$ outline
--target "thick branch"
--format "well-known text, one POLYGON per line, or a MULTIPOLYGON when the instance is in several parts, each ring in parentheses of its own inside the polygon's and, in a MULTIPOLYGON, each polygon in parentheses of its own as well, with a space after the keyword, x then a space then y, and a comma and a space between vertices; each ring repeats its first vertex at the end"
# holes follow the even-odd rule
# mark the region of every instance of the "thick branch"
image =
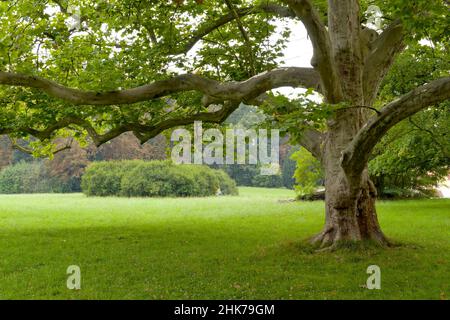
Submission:
POLYGON ((340 83, 336 69, 333 63, 333 57, 329 34, 318 13, 314 8, 309 0, 282 0, 291 8, 304 24, 313 45, 314 55, 311 63, 315 69, 317 69, 321 77, 323 92, 329 103, 336 103, 342 101, 342 91, 340 87, 340 83))
MULTIPOLYGON (((133 132, 136 137, 143 143, 156 136, 160 133, 167 129, 179 126, 191 124, 195 121, 202 121, 208 123, 222 123, 239 105, 239 103, 225 103, 220 110, 213 112, 202 112, 187 116, 181 115, 177 117, 167 119, 151 125, 145 125, 138 123, 129 123, 111 129, 105 133, 99 134, 88 120, 76 117, 68 117, 55 121, 53 124, 42 130, 27 127, 19 128, 14 130, 9 128, 0 128, 0 134, 9 134, 15 132, 22 132, 27 133, 37 138, 42 141, 50 139, 57 130, 75 125, 80 127, 86 130, 96 146, 98 147, 107 142, 126 132, 133 132)), ((27 152, 24 148, 22 151, 27 152)))
POLYGON ((375 99, 380 85, 383 79, 389 70, 393 62, 396 55, 404 48, 403 39, 403 28, 400 21, 394 21, 371 45, 372 49, 366 57, 363 77, 365 100, 365 105, 371 105, 375 99))
POLYGON ((193 123, 196 121, 201 121, 207 123, 221 123, 227 119, 229 115, 235 111, 239 107, 239 103, 234 102, 230 103, 225 103, 220 110, 213 112, 201 112, 201 113, 164 120, 157 124, 152 126, 142 126, 133 130, 135 136, 139 139, 141 143, 145 143, 150 139, 156 136, 165 130, 179 126, 188 125, 193 123))
POLYGON ((355 137, 347 149, 343 152, 342 161, 342 167, 350 178, 357 178, 364 168, 374 147, 387 131, 396 124, 429 106, 431 106, 444 101, 450 99, 450 77, 446 77, 432 82, 417 88, 397 100, 390 103, 381 109, 379 114, 371 118, 355 137))
POLYGON ((315 88, 318 82, 318 75, 313 69, 292 67, 275 69, 255 76, 247 80, 239 82, 228 82, 222 83, 218 81, 191 74, 180 75, 173 78, 126 90, 103 92, 84 91, 66 87, 49 80, 35 76, 14 73, 0 72, 0 85, 18 86, 36 88, 52 96, 77 105, 112 105, 129 104, 158 98, 179 92, 195 90, 201 92, 205 95, 204 103, 207 105, 228 100, 244 102, 255 98, 266 91, 284 86, 315 88))
POLYGON ((302 132, 302 135, 300 139, 299 144, 309 151, 316 159, 321 160, 322 158, 322 151, 321 147, 323 140, 323 134, 320 132, 314 129, 307 129, 302 132))

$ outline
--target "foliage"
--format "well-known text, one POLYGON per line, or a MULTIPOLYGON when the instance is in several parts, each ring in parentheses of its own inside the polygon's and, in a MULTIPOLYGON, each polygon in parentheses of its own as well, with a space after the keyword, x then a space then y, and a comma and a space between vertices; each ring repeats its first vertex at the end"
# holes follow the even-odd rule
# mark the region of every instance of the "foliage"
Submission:
POLYGON ((273 175, 258 175, 254 177, 252 181, 252 185, 256 187, 273 188, 278 188, 283 187, 283 182, 282 175, 280 174, 277 174, 273 175))
POLYGON ((300 139, 304 130, 314 128, 318 130, 323 130, 326 125, 326 120, 330 118, 336 110, 342 107, 341 104, 334 105, 318 102, 319 98, 313 95, 313 90, 309 89, 304 92, 293 97, 288 97, 278 94, 269 94, 270 98, 265 101, 261 108, 267 116, 266 122, 272 126, 276 126, 284 133, 289 133, 290 138, 293 143, 297 143, 300 139))
POLYGON ((312 156, 312 154, 302 147, 301 149, 297 151, 292 154, 291 158, 297 162, 297 166, 294 175, 296 182, 295 189, 299 196, 307 195, 313 193, 319 186, 323 184, 323 171, 322 167, 320 163, 317 159, 312 156))
MULTIPOLYGON (((94 161, 103 160, 121 160, 142 159, 146 160, 157 159, 164 159, 166 156, 166 144, 163 136, 158 136, 143 145, 131 134, 124 134, 119 137, 98 148, 91 144, 83 148, 78 142, 71 139, 58 139, 58 145, 67 145, 69 140, 72 141, 70 149, 55 154, 52 159, 47 159, 43 160, 34 158, 28 154, 12 148, 11 143, 4 135, 0 140, 0 168, 23 161, 30 162, 43 162, 46 168, 46 174, 52 179, 59 182, 62 187, 54 189, 64 192, 77 192, 81 191, 81 177, 87 165, 94 161)), ((30 148, 29 142, 22 140, 16 142, 22 147, 26 149, 30 148)))
MULTIPOLYGON (((447 176, 450 169, 450 140, 447 135, 450 127, 450 102, 446 101, 435 108, 429 108, 402 122, 390 130, 374 150, 374 157, 369 163, 369 169, 372 177, 375 182, 380 193, 399 193, 392 190, 400 189, 409 190, 413 189, 422 192, 427 192, 447 176)), ((400 95, 404 94, 416 87, 433 79, 438 78, 450 70, 450 62, 446 48, 438 44, 424 44, 410 47, 400 55, 385 79, 380 95, 380 101, 389 101, 400 95)))
MULTIPOLYGON (((212 31, 205 40, 206 45, 199 48, 194 56, 173 53, 182 52, 198 21, 205 24, 228 13, 228 9, 224 2, 205 1, 200 4, 194 1, 186 1, 178 5, 171 1, 155 1, 145 2, 130 0, 95 1, 87 0, 77 1, 75 6, 65 1, 15 0, 0 2, 0 17, 2 24, 0 32, 0 70, 39 75, 70 87, 96 91, 112 91, 121 88, 131 88, 154 81, 166 79, 180 72, 196 73, 218 80, 241 80, 268 69, 275 67, 288 32, 284 30, 284 37, 273 42, 269 40, 275 29, 272 14, 250 15, 245 18, 246 28, 250 30, 248 40, 243 39, 236 23, 228 23, 212 31), (77 9, 81 23, 70 26, 77 9)), ((30 134, 20 128, 29 127, 39 129, 47 127, 62 118, 73 117, 86 120, 100 133, 128 123, 137 123, 150 126, 161 121, 205 110, 200 102, 201 94, 194 92, 185 92, 171 95, 170 100, 176 101, 177 107, 170 111, 166 98, 124 106, 77 106, 51 98, 36 90, 1 87, 0 98, 3 106, 0 116, 0 128, 14 131, 11 135, 15 137, 25 137, 30 134)), ((56 137, 73 136, 84 142, 86 138, 86 128, 74 125, 69 128, 57 130, 51 137, 34 146, 36 155, 48 154, 55 148, 47 145, 56 137)), ((249 0, 232 1, 236 7, 249 7, 249 0)))
POLYGON ((140 164, 140 161, 105 161, 103 162, 94 162, 87 167, 82 179, 81 186, 84 193, 89 196, 108 196, 119 195, 121 192, 121 185, 123 176, 135 167, 140 164))
POLYGON ((117 196, 140 197, 176 197, 199 196, 209 196, 216 195, 219 189, 222 194, 237 194, 237 189, 233 180, 224 173, 210 168, 206 166, 192 165, 176 165, 168 161, 135 161, 118 161, 98 162, 94 163, 88 167, 82 179, 82 188, 84 193, 90 196, 117 196))
MULTIPOLYGON (((240 27, 235 21, 214 28, 212 23, 230 12, 224 1, 149 1, 119 0, 103 1, 85 0, 77 1, 75 6, 68 1, 18 0, 0 1, 0 18, 3 26, 0 32, 0 70, 42 76, 69 87, 95 91, 113 91, 124 88, 131 88, 182 73, 194 73, 222 81, 246 79, 258 73, 272 69, 276 66, 291 30, 281 24, 269 13, 250 14, 241 18, 247 36, 243 36, 240 27), (194 54, 184 54, 188 41, 200 25, 204 28, 213 27, 196 49, 194 54), (77 11, 79 22, 73 22, 77 11)), ((102 133, 132 123, 150 127, 164 120, 183 117, 205 110, 200 102, 201 94, 192 91, 173 94, 165 98, 123 106, 77 106, 49 97, 38 90, 3 86, 0 90, 2 109, 0 116, 0 127, 16 138, 31 136, 33 131, 24 128, 39 130, 50 127, 58 120, 73 117, 87 121, 97 132, 102 133)), ((445 1, 361 0, 361 22, 366 20, 365 12, 369 5, 378 5, 383 13, 383 28, 398 18, 404 24, 408 46, 413 46, 423 39, 431 40, 435 46, 448 47, 448 5, 445 1)), ((289 129, 295 142, 305 126, 322 127, 332 111, 340 106, 329 106, 303 101, 289 102, 275 96, 277 108, 265 108, 268 115, 282 122, 283 128, 289 129)), ((74 124, 66 128, 59 128, 51 136, 33 144, 35 155, 49 154, 56 148, 48 145, 56 138, 71 136, 86 144, 87 128, 74 124)), ((266 3, 262 1, 234 0, 233 4, 238 10, 266 3)), ((327 0, 313 0, 323 20, 327 19, 327 0)))
POLYGON ((64 182, 53 177, 51 177, 45 164, 42 162, 20 162, 14 165, 8 166, 4 168, 0 171, 0 193, 8 194, 25 193, 43 193, 64 192, 71 188, 70 182, 64 182))
POLYGON ((221 193, 225 195, 237 195, 238 193, 237 185, 236 183, 225 171, 221 170, 215 170, 214 172, 216 175, 221 193))
POLYGON ((231 178, 235 180, 238 186, 252 186, 253 180, 258 174, 259 176, 260 171, 257 165, 253 165, 249 164, 248 165, 234 164, 230 164, 226 165, 223 165, 223 169, 231 178))

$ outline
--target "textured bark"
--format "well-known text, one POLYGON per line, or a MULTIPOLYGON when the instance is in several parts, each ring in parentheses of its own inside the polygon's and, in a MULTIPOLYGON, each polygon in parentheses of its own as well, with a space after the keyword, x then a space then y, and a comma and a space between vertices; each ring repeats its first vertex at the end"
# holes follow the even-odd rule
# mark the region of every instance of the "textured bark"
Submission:
POLYGON ((367 162, 363 164, 364 170, 346 172, 342 165, 342 154, 361 129, 363 115, 357 110, 349 108, 341 113, 329 123, 329 129, 324 146, 322 160, 325 171, 325 191, 326 213, 324 230, 312 239, 312 243, 325 250, 334 249, 345 243, 354 242, 369 241, 384 247, 390 244, 381 230, 378 220, 375 205, 377 194, 375 186, 368 177, 367 162))
POLYGON ((348 175, 344 170, 341 164, 341 157, 342 153, 360 129, 358 124, 360 123, 359 118, 363 116, 357 110, 349 109, 343 112, 329 124, 329 130, 324 147, 322 161, 325 171, 325 192, 326 212, 324 230, 312 239, 313 243, 323 249, 333 249, 346 242, 372 241, 382 246, 387 246, 388 242, 381 230, 378 222, 375 205, 376 197, 376 189, 368 177, 366 169, 360 174, 358 179, 348 175))
MULTIPOLYGON (((368 177, 367 170, 351 171, 346 171, 342 165, 342 155, 358 134, 368 117, 368 111, 365 96, 372 96, 373 92, 365 95, 364 76, 365 54, 368 50, 368 43, 362 41, 361 30, 359 19, 359 3, 355 0, 329 0, 329 29, 334 63, 337 70, 344 101, 351 106, 338 111, 328 123, 328 130, 321 160, 325 170, 325 188, 326 214, 324 230, 312 239, 313 243, 325 249, 334 249, 343 243, 352 242, 371 241, 385 247, 388 243, 380 228, 375 208, 376 190, 368 177)), ((367 168, 367 160, 361 164, 363 168, 367 168)))
POLYGON ((323 249, 332 249, 336 248, 341 244, 345 244, 349 242, 369 241, 383 247, 391 245, 381 230, 378 220, 375 207, 376 195, 376 190, 373 184, 370 180, 366 180, 365 184, 359 188, 358 194, 356 198, 351 197, 347 198, 338 193, 326 191, 326 221, 323 231, 317 235, 312 240, 313 243, 323 249))
POLYGON ((165 80, 158 81, 135 88, 105 92, 85 91, 73 88, 66 87, 50 80, 35 76, 0 71, 0 85, 18 86, 38 89, 52 96, 76 105, 112 105, 129 104, 156 99, 175 93, 195 90, 204 94, 204 106, 214 103, 222 103, 226 101, 238 101, 249 102, 269 90, 285 86, 290 86, 310 88, 315 88, 319 80, 317 72, 311 68, 289 67, 291 68, 280 68, 259 74, 244 81, 221 82, 193 74, 184 74, 165 80))

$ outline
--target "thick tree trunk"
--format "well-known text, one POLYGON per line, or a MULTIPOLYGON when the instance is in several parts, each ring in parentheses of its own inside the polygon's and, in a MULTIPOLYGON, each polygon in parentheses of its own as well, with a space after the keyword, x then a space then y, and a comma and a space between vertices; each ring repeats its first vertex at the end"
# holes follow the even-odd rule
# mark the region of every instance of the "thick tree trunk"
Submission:
POLYGON ((342 152, 358 131, 364 117, 363 111, 355 109, 350 109, 344 111, 329 123, 329 132, 325 144, 322 161, 325 169, 325 185, 326 219, 323 231, 312 239, 313 243, 323 248, 332 249, 347 242, 364 241, 370 241, 382 246, 387 246, 389 243, 379 227, 375 206, 377 194, 375 186, 369 179, 367 168, 360 174, 354 175, 344 172, 341 163, 342 152))
POLYGON ((345 245, 350 242, 368 241, 384 247, 389 246, 389 242, 381 230, 378 220, 375 206, 376 194, 376 190, 373 184, 369 179, 360 188, 356 198, 334 192, 326 192, 326 219, 323 231, 313 238, 312 242, 322 248, 332 249, 340 245, 345 245))

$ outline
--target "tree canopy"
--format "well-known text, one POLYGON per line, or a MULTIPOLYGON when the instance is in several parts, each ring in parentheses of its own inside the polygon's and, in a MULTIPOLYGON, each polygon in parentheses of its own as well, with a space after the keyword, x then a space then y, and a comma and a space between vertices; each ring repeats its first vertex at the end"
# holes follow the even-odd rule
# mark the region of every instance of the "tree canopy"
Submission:
MULTIPOLYGON (((249 103, 267 90, 282 86, 302 86, 317 89, 319 81, 315 70, 295 67, 276 70, 277 60, 280 56, 288 34, 296 31, 283 28, 276 30, 282 19, 301 19, 305 25, 315 23, 303 18, 300 6, 296 7, 294 1, 94 1, 90 0, 76 1, 15 0, 0 2, 0 83, 8 86, 1 87, 0 131, 15 137, 34 136, 47 143, 60 136, 73 135, 81 140, 88 135, 99 145, 127 131, 131 131, 143 142, 168 128, 189 123, 196 119, 213 122, 223 121, 236 107, 236 102, 241 100, 249 103), (208 107, 215 103, 225 103, 219 112, 209 112, 208 107), (272 40, 275 32, 282 35, 272 40), (194 46, 195 54, 187 54, 194 46), (263 75, 257 75, 267 70, 273 70, 263 75)), ((369 4, 379 6, 383 13, 381 21, 386 28, 398 28, 400 20, 408 45, 426 38, 436 46, 446 47, 448 43, 448 4, 437 0, 408 2, 399 1, 373 1, 369 4)), ((327 20, 327 1, 313 1, 318 10, 312 19, 327 20)), ((378 41, 394 41, 399 31, 379 36, 378 41)), ((320 34, 313 36, 315 30, 313 25, 308 30, 315 46, 320 45, 320 34)), ((367 20, 364 13, 370 2, 362 1, 361 20, 367 20)), ((373 58, 383 56, 382 51, 373 58)), ((56 149, 47 147, 46 152, 56 149)), ((303 9, 311 10, 309 4, 303 9)))

